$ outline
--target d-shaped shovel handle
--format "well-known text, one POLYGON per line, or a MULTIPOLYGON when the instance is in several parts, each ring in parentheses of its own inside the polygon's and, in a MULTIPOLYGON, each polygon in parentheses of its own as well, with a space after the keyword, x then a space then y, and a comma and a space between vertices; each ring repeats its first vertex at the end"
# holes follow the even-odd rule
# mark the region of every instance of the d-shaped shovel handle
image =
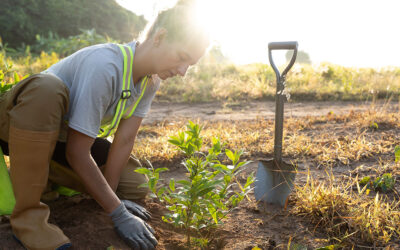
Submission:
POLYGON ((298 45, 297 41, 290 41, 286 42, 272 42, 268 44, 269 54, 269 59, 270 63, 276 74, 278 84, 279 83, 280 83, 282 77, 284 77, 288 72, 293 65, 296 59, 297 55, 298 45), (280 74, 278 69, 275 64, 272 57, 272 50, 294 50, 293 56, 292 57, 289 63, 285 69, 282 74, 280 74))

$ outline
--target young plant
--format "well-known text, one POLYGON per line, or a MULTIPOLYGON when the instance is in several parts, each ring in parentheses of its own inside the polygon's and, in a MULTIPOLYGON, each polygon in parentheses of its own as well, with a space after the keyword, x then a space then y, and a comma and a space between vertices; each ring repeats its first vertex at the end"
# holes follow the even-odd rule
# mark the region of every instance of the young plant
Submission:
POLYGON ((202 236, 202 230, 220 225, 229 212, 241 202, 251 189, 250 185, 254 182, 253 174, 248 176, 245 184, 241 185, 236 177, 250 161, 241 162, 240 157, 244 151, 232 151, 227 148, 223 154, 223 145, 218 138, 212 138, 212 145, 206 154, 202 152, 203 140, 200 134, 202 128, 198 125, 190 121, 185 132, 181 132, 176 136, 171 136, 169 142, 177 146, 179 150, 185 154, 185 158, 183 164, 187 171, 188 179, 175 181, 172 177, 167 187, 158 184, 160 179, 159 173, 168 169, 164 168, 154 169, 140 168, 135 171, 144 174, 149 178, 149 183, 142 185, 148 187, 152 191, 154 195, 167 204, 167 208, 170 212, 163 217, 164 221, 185 229, 187 233, 187 243, 190 249, 191 237, 191 231, 195 231, 197 235, 202 236), (220 159, 224 155, 230 160, 230 165, 225 165, 220 159))
POLYGON ((395 153, 394 151, 395 157, 395 162, 399 162, 400 160, 400 146, 396 146, 395 149, 395 153))
POLYGON ((368 176, 364 177, 359 183, 362 187, 363 186, 367 185, 367 188, 372 189, 376 191, 380 191, 384 193, 391 191, 394 188, 395 180, 391 173, 386 173, 381 176, 377 177, 373 182, 370 176, 368 176))

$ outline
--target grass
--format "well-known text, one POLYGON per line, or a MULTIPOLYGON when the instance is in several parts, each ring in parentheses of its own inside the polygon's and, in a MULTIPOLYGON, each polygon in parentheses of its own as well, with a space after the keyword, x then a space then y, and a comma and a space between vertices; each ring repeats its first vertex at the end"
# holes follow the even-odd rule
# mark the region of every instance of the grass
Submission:
MULTIPOLYGON (((324 116, 295 118, 286 118, 284 126, 283 156, 297 161, 298 164, 306 164, 312 169, 321 169, 327 174, 317 180, 309 173, 299 173, 298 177, 305 174, 307 180, 296 188, 291 196, 289 205, 291 214, 309 219, 314 225, 314 230, 325 232, 328 243, 347 248, 355 248, 389 246, 400 237, 400 198, 398 192, 399 183, 396 190, 386 193, 375 192, 357 184, 365 176, 380 176, 385 173, 400 176, 400 162, 395 163, 394 150, 395 146, 400 144, 400 117, 398 111, 391 112, 371 106, 371 109, 365 112, 351 112, 341 115, 337 115, 331 112, 324 116), (377 126, 371 126, 375 122, 377 126)), ((252 121, 227 121, 203 122, 203 133, 206 145, 211 145, 207 139, 218 135, 226 144, 226 148, 242 148, 246 150, 244 159, 253 160, 266 155, 272 156, 273 148, 273 121, 260 118, 252 121)), ((144 126, 139 132, 134 151, 141 160, 148 159, 158 167, 178 167, 183 156, 178 153, 166 142, 169 136, 175 134, 184 128, 185 121, 178 121, 174 123, 157 123, 144 126)))
POLYGON ((391 201, 377 193, 373 197, 369 196, 366 188, 360 188, 356 179, 351 181, 335 183, 335 176, 331 173, 327 173, 327 181, 321 182, 315 181, 308 172, 306 184, 303 187, 297 186, 294 196, 294 203, 290 212, 296 215, 303 216, 310 219, 315 225, 314 230, 322 230, 326 232, 331 240, 335 243, 344 246, 360 247, 365 242, 369 243, 375 247, 384 246, 392 240, 400 237, 400 203, 399 199, 391 201))
MULTIPOLYGON (((352 112, 343 115, 327 114, 326 116, 298 118, 285 118, 283 149, 284 156, 292 158, 307 158, 318 166, 348 165, 355 162, 380 156, 386 157, 393 153, 395 145, 399 145, 399 138, 393 135, 393 131, 400 131, 400 116, 395 113, 387 113, 373 109, 364 113, 352 112), (380 124, 378 129, 371 129, 369 124, 373 121, 380 124)), ((205 122, 203 131, 205 138, 209 138, 218 136, 227 143, 228 148, 242 148, 246 150, 244 156, 251 158, 267 155, 272 155, 273 147, 273 139, 274 121, 259 118, 252 121, 211 121, 205 122)), ((134 151, 139 158, 150 157, 150 161, 171 161, 179 156, 167 142, 168 138, 184 127, 186 121, 178 121, 174 123, 162 123, 142 126, 134 151)))
MULTIPOLYGON (((190 69, 184 78, 176 77, 164 81, 157 94, 156 100, 161 101, 184 102, 207 102, 211 101, 234 102, 248 100, 274 100, 276 85, 275 74, 270 66, 266 64, 257 63, 246 65, 236 65, 228 63, 218 63, 213 60, 212 55, 206 55, 199 63, 190 69)), ((393 98, 397 100, 400 96, 399 84, 400 80, 400 68, 389 67, 380 69, 366 68, 351 68, 326 63, 318 65, 296 64, 288 74, 286 88, 287 97, 292 101, 361 100, 369 100, 393 98)), ((51 51, 45 51, 36 56, 31 54, 28 49, 23 53, 19 53, 19 57, 9 57, 0 45, 0 76, 4 73, 4 77, 0 77, 0 82, 5 83, 13 83, 15 72, 21 76, 30 75, 41 72, 62 58, 59 54, 51 51)))

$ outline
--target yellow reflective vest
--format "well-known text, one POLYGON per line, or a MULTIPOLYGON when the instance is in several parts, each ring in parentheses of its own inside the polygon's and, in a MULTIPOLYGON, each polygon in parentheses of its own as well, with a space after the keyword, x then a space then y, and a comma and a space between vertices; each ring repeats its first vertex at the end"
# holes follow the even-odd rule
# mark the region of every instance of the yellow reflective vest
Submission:
POLYGON ((141 82, 141 93, 139 97, 129 111, 127 106, 125 108, 127 100, 131 97, 130 85, 132 74, 132 68, 134 55, 133 54, 132 48, 128 46, 118 45, 121 50, 124 59, 123 70, 123 81, 120 100, 118 102, 114 116, 111 123, 101 126, 98 137, 107 137, 113 135, 116 131, 121 120, 122 119, 127 119, 132 116, 146 89, 149 78, 149 76, 144 77, 141 82))

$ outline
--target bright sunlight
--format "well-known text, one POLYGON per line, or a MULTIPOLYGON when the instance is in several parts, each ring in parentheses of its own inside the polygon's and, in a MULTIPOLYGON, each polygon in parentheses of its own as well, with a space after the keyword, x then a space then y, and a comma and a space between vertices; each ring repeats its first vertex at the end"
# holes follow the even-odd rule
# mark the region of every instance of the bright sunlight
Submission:
MULTIPOLYGON (((256 62, 268 63, 267 48, 269 42, 295 40, 299 42, 299 49, 308 53, 313 63, 328 62, 345 66, 360 67, 371 67, 400 66, 400 51, 394 49, 394 44, 400 44, 400 36, 395 25, 400 23, 400 17, 397 13, 398 7, 397 1, 393 0, 378 1, 374 0, 356 0, 352 1, 338 0, 319 1, 315 0, 300 1, 288 0, 275 1, 255 0, 220 0, 216 1, 208 0, 198 1, 200 14, 202 21, 209 29, 216 43, 220 45, 223 52, 236 63, 242 64, 256 62)), ((177 0, 149 0, 145 1, 135 0, 118 0, 121 5, 140 15, 144 15, 149 21, 159 10, 173 5, 177 0)))

